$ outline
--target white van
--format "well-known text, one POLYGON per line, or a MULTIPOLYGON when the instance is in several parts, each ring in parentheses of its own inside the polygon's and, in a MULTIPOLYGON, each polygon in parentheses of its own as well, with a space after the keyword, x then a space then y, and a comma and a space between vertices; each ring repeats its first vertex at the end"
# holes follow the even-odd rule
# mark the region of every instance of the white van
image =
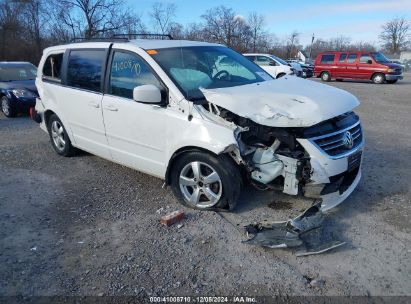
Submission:
POLYGON ((233 209, 245 184, 252 184, 261 189, 278 189, 290 195, 303 195, 311 199, 322 200, 322 209, 326 210, 342 202, 354 190, 360 179, 363 138, 359 117, 352 110, 360 103, 353 95, 330 86, 293 77, 274 79, 261 68, 230 48, 217 44, 172 40, 140 40, 131 41, 87 42, 56 46, 45 49, 39 65, 36 83, 39 95, 33 116, 50 136, 52 146, 57 153, 64 156, 73 155, 77 148, 165 180, 181 203, 191 207, 206 210, 233 209))
POLYGON ((292 75, 296 74, 297 70, 285 61, 273 55, 268 54, 249 53, 243 54, 246 58, 258 65, 268 73, 275 78, 279 78, 288 75, 292 75))

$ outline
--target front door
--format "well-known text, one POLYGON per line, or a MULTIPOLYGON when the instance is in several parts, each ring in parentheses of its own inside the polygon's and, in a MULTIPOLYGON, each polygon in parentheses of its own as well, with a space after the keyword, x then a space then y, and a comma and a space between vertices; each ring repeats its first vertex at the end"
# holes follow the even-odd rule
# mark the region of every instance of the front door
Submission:
POLYGON ((274 61, 274 60, 266 56, 256 56, 255 63, 265 70, 268 73, 275 78, 276 78, 279 70, 279 64, 274 61))
POLYGON ((371 74, 372 76, 374 68, 373 65, 373 61, 369 53, 364 53, 360 55, 360 57, 358 65, 358 77, 362 79, 371 79, 371 74))
POLYGON ((133 100, 133 89, 141 85, 152 84, 158 87, 164 92, 164 88, 146 62, 137 54, 127 51, 113 50, 111 56, 108 72, 107 92, 104 96, 102 104, 106 134, 112 156, 115 161, 138 170, 162 177, 165 170, 166 127, 166 114, 167 108, 148 104, 140 103, 133 100))

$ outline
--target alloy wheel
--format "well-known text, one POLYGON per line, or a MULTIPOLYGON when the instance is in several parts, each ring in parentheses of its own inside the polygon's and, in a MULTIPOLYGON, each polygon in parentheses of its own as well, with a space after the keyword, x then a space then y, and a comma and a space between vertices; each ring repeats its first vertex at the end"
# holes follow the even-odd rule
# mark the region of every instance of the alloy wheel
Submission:
POLYGON ((192 205, 199 208, 208 208, 217 204, 222 196, 222 182, 220 177, 214 168, 207 164, 199 161, 195 161, 187 164, 181 171, 179 178, 179 183, 181 192, 185 200, 192 205))
POLYGON ((65 147, 66 143, 64 137, 64 129, 61 123, 60 122, 55 120, 55 121, 52 122, 51 131, 52 138, 55 145, 59 151, 63 151, 65 147))
POLYGON ((5 97, 3 97, 1 101, 2 101, 2 110, 5 115, 8 116, 10 115, 10 105, 8 99, 5 97))

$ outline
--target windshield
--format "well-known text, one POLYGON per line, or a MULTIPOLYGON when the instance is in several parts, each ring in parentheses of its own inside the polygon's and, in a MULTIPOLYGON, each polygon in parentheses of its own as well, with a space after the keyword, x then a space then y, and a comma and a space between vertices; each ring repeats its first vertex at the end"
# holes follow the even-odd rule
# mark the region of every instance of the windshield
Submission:
POLYGON ((0 67, 0 81, 12 81, 31 80, 35 79, 37 73, 37 69, 34 65, 30 64, 1 64, 0 67))
POLYGON ((390 61, 380 52, 375 52, 373 53, 372 54, 372 55, 377 63, 389 63, 390 61))
POLYGON ((152 56, 179 88, 189 101, 205 99, 199 88, 211 89, 216 88, 230 87, 266 81, 274 79, 258 66, 251 62, 243 56, 226 47, 220 46, 197 46, 195 47, 169 48, 156 50, 152 56))
POLYGON ((284 65, 288 65, 288 63, 284 60, 274 55, 271 55, 272 58, 284 65))

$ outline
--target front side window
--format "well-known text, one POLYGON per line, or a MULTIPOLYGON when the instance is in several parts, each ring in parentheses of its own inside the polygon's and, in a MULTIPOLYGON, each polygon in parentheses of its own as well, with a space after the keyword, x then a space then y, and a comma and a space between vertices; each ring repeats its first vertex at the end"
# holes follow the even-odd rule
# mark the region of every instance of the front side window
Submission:
POLYGON ((43 67, 43 77, 46 79, 60 82, 61 80, 61 71, 63 59, 63 53, 59 53, 61 54, 53 54, 47 57, 43 67))
POLYGON ((162 86, 146 63, 138 56, 130 53, 115 51, 112 60, 110 77, 109 88, 109 94, 131 99, 133 98, 133 89, 138 86, 151 84, 157 86, 160 90, 162 86))
POLYGON ((357 58, 357 54, 349 54, 348 58, 347 59, 347 63, 355 63, 355 62, 357 58))
POLYGON ((103 49, 99 50, 71 50, 69 56, 67 72, 67 85, 70 86, 83 89, 97 92, 101 92, 102 74, 102 69, 106 56, 106 51, 103 49))
POLYGON ((380 52, 375 52, 373 53, 372 54, 372 55, 377 63, 389 63, 390 61, 380 52))
POLYGON ((204 98, 200 88, 208 89, 239 86, 274 79, 257 65, 249 61, 248 59, 227 47, 219 46, 195 46, 191 47, 183 47, 158 49, 152 54, 152 58, 160 65, 165 72, 177 86, 188 100, 200 100, 204 98))
POLYGON ((347 54, 343 53, 344 54, 340 54, 339 61, 340 63, 344 62, 347 56, 347 54))
POLYGON ((333 54, 331 55, 322 55, 321 57, 321 61, 319 61, 323 64, 333 64, 334 62, 335 55, 333 54))
POLYGON ((372 59, 370 55, 368 54, 361 54, 360 59, 360 63, 367 64, 369 63, 370 60, 372 64, 372 59))
POLYGON ((29 63, 9 63, 5 64, 0 64, 0 81, 18 81, 31 80, 35 79, 37 71, 36 67, 33 65, 29 63))

